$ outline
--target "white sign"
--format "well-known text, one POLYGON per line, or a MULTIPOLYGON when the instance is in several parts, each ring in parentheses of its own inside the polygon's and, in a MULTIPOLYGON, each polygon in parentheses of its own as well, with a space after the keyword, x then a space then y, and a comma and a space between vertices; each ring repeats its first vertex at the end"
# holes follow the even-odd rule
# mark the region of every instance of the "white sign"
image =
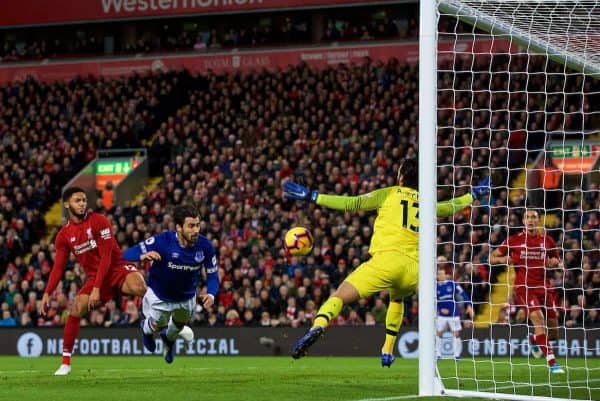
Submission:
POLYGON ((43 344, 42 340, 39 335, 32 332, 26 332, 20 336, 17 342, 17 351, 21 357, 37 357, 41 355, 42 351, 43 344))

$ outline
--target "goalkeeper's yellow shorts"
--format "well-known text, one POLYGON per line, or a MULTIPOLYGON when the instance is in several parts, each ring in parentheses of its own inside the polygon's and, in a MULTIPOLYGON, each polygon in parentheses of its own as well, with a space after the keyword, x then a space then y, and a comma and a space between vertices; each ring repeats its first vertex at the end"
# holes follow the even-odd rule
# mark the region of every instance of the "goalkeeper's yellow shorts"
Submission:
POLYGON ((344 280, 356 288, 361 298, 367 298, 383 290, 389 290, 391 300, 399 300, 410 295, 416 291, 418 284, 418 261, 399 252, 390 251, 374 253, 373 257, 359 266, 344 280))

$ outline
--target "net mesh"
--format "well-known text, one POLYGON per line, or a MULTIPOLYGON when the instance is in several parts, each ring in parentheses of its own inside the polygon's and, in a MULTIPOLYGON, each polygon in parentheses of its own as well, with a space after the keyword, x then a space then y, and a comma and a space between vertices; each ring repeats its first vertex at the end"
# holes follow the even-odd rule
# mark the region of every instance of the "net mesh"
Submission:
MULTIPOLYGON (((455 342, 450 324, 438 338, 439 371, 446 388, 572 399, 600 399, 600 231, 599 159, 600 153, 600 37, 600 9, 595 1, 442 1, 439 6, 438 30, 438 200, 463 195, 488 174, 492 182, 491 194, 458 215, 438 222, 438 266, 465 289, 472 301, 476 314, 473 325, 465 318, 466 302, 458 296, 456 300, 462 325, 461 345, 455 342), (521 254, 524 264, 490 264, 490 256, 510 236, 526 231, 524 217, 528 210, 538 210, 540 231, 555 241, 521 254), (545 358, 537 359, 532 355, 529 336, 541 332, 548 336, 557 362, 566 373, 553 375, 545 358), (535 258, 541 258, 548 269, 540 286, 531 267, 535 258), (539 309, 545 321, 537 329, 527 315, 539 309), (556 251, 561 264, 553 270, 547 260, 556 251), (462 347, 462 361, 453 359, 458 347, 462 347), (530 305, 532 300, 541 305, 530 305)), ((507 247, 508 254, 517 256, 526 250, 507 247)))

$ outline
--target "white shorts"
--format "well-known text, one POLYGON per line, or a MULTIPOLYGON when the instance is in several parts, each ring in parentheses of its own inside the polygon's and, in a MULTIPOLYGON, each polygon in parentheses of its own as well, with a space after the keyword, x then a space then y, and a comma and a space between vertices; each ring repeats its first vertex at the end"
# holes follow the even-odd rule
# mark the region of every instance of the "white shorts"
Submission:
POLYGON ((164 301, 157 297, 152 289, 148 288, 143 300, 143 312, 145 317, 150 319, 159 327, 163 327, 167 325, 171 316, 173 316, 173 320, 177 322, 188 322, 194 312, 196 301, 196 297, 195 296, 186 301, 176 302, 172 302, 164 301))
POLYGON ((461 331, 462 328, 460 320, 460 317, 456 316, 448 316, 450 317, 442 316, 438 316, 436 321, 437 331, 440 332, 445 332, 446 328, 450 331, 454 332, 457 331, 461 331))

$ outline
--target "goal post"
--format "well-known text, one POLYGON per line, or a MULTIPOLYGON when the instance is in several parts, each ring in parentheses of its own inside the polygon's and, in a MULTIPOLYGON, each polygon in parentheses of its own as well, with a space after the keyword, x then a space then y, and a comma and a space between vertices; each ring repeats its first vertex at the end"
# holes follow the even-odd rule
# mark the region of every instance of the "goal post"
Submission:
POLYGON ((440 394, 441 385, 435 373, 435 334, 434 330, 435 302, 435 282, 436 238, 437 227, 435 214, 437 173, 436 168, 436 145, 437 130, 436 126, 437 68, 437 13, 436 0, 420 0, 419 69, 419 193, 432 195, 419 197, 419 292, 418 296, 419 308, 419 396, 430 396, 440 394))
MULTIPOLYGON (((600 12, 599 0, 421 0, 420 7, 419 64, 419 256, 419 395, 470 397, 523 400, 600 400, 600 317, 600 286, 589 282, 600 267, 600 223, 600 12), (540 229, 555 241, 561 269, 548 270, 541 300, 544 325, 536 325, 527 317, 538 307, 529 305, 531 285, 527 273, 515 280, 515 266, 491 265, 489 257, 511 234, 528 231, 524 220, 527 210, 538 210, 540 229), (474 325, 463 325, 458 348, 451 335, 436 340, 436 270, 443 265, 453 280, 464 287, 476 312, 474 325), (435 201, 463 195, 488 174, 492 179, 492 194, 462 213, 438 221, 435 215, 435 201), (535 342, 543 338, 547 338, 550 348, 543 347, 544 359, 534 359, 535 342), (556 311, 557 327, 548 327, 549 309, 556 311), (552 350, 565 373, 554 374, 552 350), (514 288, 526 287, 527 301, 520 300, 514 288), (455 360, 456 349, 462 349, 462 358, 455 360), (447 346, 446 354, 440 355, 439 346, 447 346)), ((467 304, 457 300, 459 310, 467 304)))

